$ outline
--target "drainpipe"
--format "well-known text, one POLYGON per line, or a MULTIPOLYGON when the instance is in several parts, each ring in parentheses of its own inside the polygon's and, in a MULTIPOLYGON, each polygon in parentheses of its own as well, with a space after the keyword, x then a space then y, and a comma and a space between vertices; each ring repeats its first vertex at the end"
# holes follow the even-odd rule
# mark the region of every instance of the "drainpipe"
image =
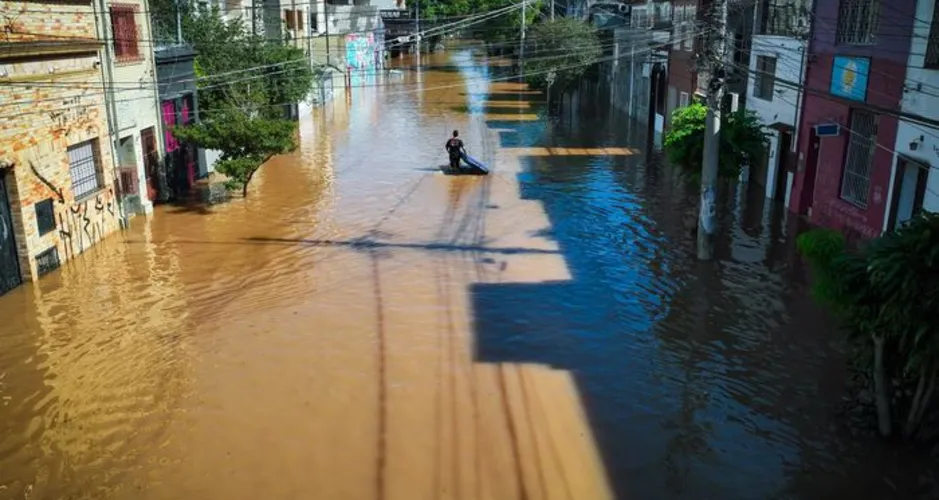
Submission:
MULTIPOLYGON (((154 104, 156 112, 155 135, 156 148, 158 153, 164 151, 164 132, 162 120, 160 93, 161 86, 159 81, 156 62, 155 49, 151 50, 150 69, 155 87, 153 94, 154 104)), ((151 15, 145 15, 145 20, 150 40, 155 41, 154 33, 152 27, 151 15)), ((144 192, 141 192, 139 196, 148 196, 146 178, 146 158, 144 161, 144 192)), ((149 9, 149 1, 145 1, 144 8, 149 9)), ((142 154, 144 145, 141 144, 142 154)), ((160 155, 160 161, 162 161, 162 155, 160 155)), ((143 197, 140 201, 143 202, 143 197)))
POLYGON ((113 68, 113 47, 108 37, 106 0, 98 0, 96 10, 100 9, 100 15, 97 11, 95 17, 98 21, 100 39, 104 41, 104 49, 105 59, 101 64, 106 113, 108 117, 108 132, 111 144, 111 154, 113 170, 113 176, 112 181, 116 192, 122 194, 117 204, 121 220, 121 229, 126 229, 129 225, 128 217, 124 208, 124 197, 120 189, 120 182, 117 174, 118 162, 116 151, 118 147, 118 123, 115 99, 113 68))
MULTIPOLYGON (((794 137, 793 139, 796 156, 796 171, 792 173, 792 189, 795 189, 795 185, 796 177, 799 173, 803 158, 799 158, 801 142, 801 121, 803 117, 802 108, 804 96, 809 78, 810 66, 809 68, 810 60, 809 59, 814 47, 814 35, 816 22, 811 22, 809 27, 808 40, 803 46, 802 63, 800 66, 800 74, 798 82, 800 86, 797 96, 794 125, 794 137)), ((812 2, 811 7, 806 7, 806 11, 802 13, 805 18, 810 18, 809 14, 815 11, 817 2, 812 2)), ((791 198, 791 192, 787 192, 783 200, 788 210, 792 210, 792 207, 788 205, 791 198)), ((799 204, 803 204, 803 199, 800 195, 799 204)), ((795 213, 799 213, 799 207, 796 207, 795 213)), ((801 169, 804 171, 804 164, 801 169)))

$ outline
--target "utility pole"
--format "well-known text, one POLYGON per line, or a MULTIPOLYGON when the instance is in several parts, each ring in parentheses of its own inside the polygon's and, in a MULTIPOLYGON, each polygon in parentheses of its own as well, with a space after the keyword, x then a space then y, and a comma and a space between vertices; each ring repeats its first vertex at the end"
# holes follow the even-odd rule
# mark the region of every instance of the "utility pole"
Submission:
POLYGON ((182 45, 183 40, 182 31, 182 14, 181 1, 177 0, 174 4, 175 4, 176 17, 176 35, 177 39, 176 41, 178 45, 182 45))
POLYGON ((526 7, 529 0, 523 0, 522 4, 521 13, 522 13, 520 29, 520 58, 519 56, 520 64, 523 66, 525 44, 526 18, 526 7))
POLYGON ((421 39, 420 12, 420 0, 416 0, 416 18, 415 22, 416 30, 416 50, 418 57, 418 65, 420 64, 419 59, 421 51, 421 39))
POLYGON ((725 88, 725 67, 728 8, 726 0, 716 0, 709 15, 708 32, 713 34, 708 37, 717 37, 706 41, 704 49, 709 67, 707 74, 709 78, 707 99, 708 109, 706 117, 701 182, 701 195, 697 237, 698 249, 698 259, 709 260, 713 257, 713 238, 716 231, 716 205, 718 169, 720 158, 721 109, 725 88))
POLYGON ((553 22, 555 19, 555 0, 551 0, 551 5, 550 18, 553 22))

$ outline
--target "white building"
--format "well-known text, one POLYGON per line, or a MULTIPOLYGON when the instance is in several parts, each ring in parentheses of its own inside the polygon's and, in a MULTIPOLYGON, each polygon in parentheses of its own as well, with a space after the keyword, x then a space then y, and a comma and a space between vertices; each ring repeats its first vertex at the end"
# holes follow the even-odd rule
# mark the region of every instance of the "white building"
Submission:
MULTIPOLYGON (((915 212, 922 209, 933 212, 939 212, 939 145, 939 128, 900 119, 898 126, 894 160, 886 207, 884 230, 890 230, 912 217, 915 212)), ((939 40, 939 11, 934 0, 918 0, 916 11, 901 108, 903 112, 936 119, 939 106, 939 40)))
POLYGON ((163 135, 158 115, 160 102, 158 98, 148 2, 144 0, 124 0, 118 2, 99 0, 100 7, 97 25, 100 38, 106 41, 102 70, 111 138, 119 183, 127 213, 152 213, 153 206, 147 195, 147 168, 153 168, 162 149, 163 135))
POLYGON ((759 0, 755 12, 754 31, 749 60, 749 75, 746 88, 746 108, 757 113, 765 125, 770 128, 771 138, 767 157, 751 166, 750 181, 765 187, 766 198, 782 200, 788 207, 788 196, 793 180, 793 162, 802 95, 801 87, 805 79, 805 59, 809 21, 807 16, 811 9, 810 0, 759 0))

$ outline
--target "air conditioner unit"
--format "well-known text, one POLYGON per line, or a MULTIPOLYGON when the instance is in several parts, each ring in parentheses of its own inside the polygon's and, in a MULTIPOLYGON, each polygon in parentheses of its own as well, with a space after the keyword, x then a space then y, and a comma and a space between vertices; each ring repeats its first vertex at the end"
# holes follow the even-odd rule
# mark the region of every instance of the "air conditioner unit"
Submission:
POLYGON ((733 113, 737 112, 739 109, 740 96, 739 93, 731 92, 729 94, 730 112, 733 113))
POLYGON ((840 124, 834 123, 828 123, 826 124, 819 124, 814 126, 816 136, 821 137, 832 137, 840 135, 840 124))

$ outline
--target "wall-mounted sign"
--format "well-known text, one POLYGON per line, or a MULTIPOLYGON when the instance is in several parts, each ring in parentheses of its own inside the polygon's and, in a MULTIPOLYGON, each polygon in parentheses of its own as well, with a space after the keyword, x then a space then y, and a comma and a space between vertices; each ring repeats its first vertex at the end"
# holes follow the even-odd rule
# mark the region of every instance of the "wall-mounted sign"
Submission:
POLYGON ((819 137, 829 137, 838 136, 840 133, 840 125, 836 123, 827 123, 823 124, 818 124, 814 126, 815 134, 819 137))
POLYGON ((397 9, 384 9, 379 11, 380 17, 384 20, 406 20, 411 19, 411 11, 407 10, 397 9))
POLYGON ((870 59, 857 57, 834 56, 830 92, 833 95, 856 101, 865 101, 870 67, 870 59))

